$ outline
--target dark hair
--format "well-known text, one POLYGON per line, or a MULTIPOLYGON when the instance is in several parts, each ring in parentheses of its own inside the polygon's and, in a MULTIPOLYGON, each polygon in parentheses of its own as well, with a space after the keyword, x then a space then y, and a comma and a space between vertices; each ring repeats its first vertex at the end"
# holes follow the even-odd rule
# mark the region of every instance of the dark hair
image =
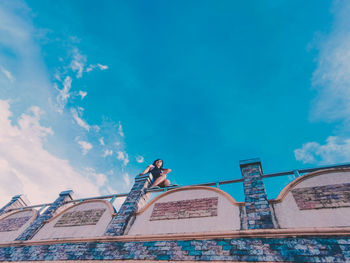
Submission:
POLYGON ((162 159, 156 159, 153 163, 154 166, 156 166, 156 162, 160 160, 161 162, 162 160, 162 164, 160 168, 161 170, 163 167, 163 165, 164 163, 162 159))

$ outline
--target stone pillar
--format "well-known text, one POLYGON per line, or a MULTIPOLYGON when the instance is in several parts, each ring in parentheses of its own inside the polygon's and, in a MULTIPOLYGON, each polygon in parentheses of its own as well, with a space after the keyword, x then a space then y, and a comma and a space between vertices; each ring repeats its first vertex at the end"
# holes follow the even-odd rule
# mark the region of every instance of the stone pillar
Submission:
POLYGON ((148 200, 150 194, 145 191, 151 184, 153 179, 151 174, 146 175, 141 177, 139 176, 135 177, 135 182, 132 188, 117 214, 111 221, 105 233, 106 236, 119 236, 123 235, 126 231, 126 229, 130 227, 135 219, 135 214, 139 209, 143 207, 148 200))
POLYGON ((240 161, 240 166, 244 182, 245 203, 248 229, 270 229, 274 227, 271 210, 268 202, 264 184, 262 178, 262 169, 260 159, 257 158, 248 160, 240 161))
POLYGON ((1 215, 6 212, 6 211, 14 208, 18 208, 23 207, 28 205, 29 203, 23 195, 15 195, 17 196, 13 196, 10 202, 8 202, 5 206, 0 209, 0 215, 1 215))
POLYGON ((48 209, 39 216, 38 217, 20 236, 15 239, 18 240, 22 240, 20 241, 30 240, 39 230, 43 225, 44 221, 48 220, 53 217, 54 214, 57 209, 67 201, 73 200, 72 195, 73 195, 73 191, 72 190, 68 190, 60 193, 58 198, 52 203, 48 209))

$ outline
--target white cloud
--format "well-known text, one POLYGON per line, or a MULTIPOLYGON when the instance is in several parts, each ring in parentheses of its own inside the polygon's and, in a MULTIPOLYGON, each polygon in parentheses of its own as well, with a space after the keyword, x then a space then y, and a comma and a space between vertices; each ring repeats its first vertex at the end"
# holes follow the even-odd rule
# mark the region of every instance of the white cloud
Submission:
POLYGON ((99 139, 100 145, 104 146, 105 145, 104 140, 104 138, 102 137, 99 139))
POLYGON ((78 196, 86 196, 99 195, 99 188, 90 180, 81 175, 72 168, 68 161, 56 157, 49 153, 43 146, 43 142, 48 135, 53 134, 53 131, 48 127, 44 127, 40 125, 40 115, 43 114, 38 107, 32 107, 28 113, 21 115, 17 122, 10 121, 12 114, 10 110, 9 102, 0 99, 0 171, 2 184, 7 186, 0 188, 0 198, 5 201, 15 194, 26 194, 32 203, 36 203, 51 202, 57 198, 60 191, 67 189, 73 189, 78 196))
POLYGON ((124 137, 125 136, 123 130, 121 123, 122 122, 119 122, 118 127, 118 132, 121 137, 124 137))
POLYGON ((60 90, 57 86, 57 84, 55 84, 55 87, 58 91, 58 95, 56 99, 57 100, 58 108, 57 107, 58 112, 62 113, 65 106, 66 106, 68 99, 70 96, 70 92, 72 80, 68 75, 64 80, 63 83, 63 88, 61 89, 60 90))
POLYGON ((144 161, 144 157, 142 156, 138 156, 137 155, 136 160, 138 163, 143 163, 144 161))
POLYGON ((98 63, 99 64, 91 64, 87 67, 86 72, 89 72, 95 70, 97 68, 101 70, 105 70, 109 68, 108 67, 107 65, 103 65, 98 63))
POLYGON ((97 64, 97 66, 98 66, 100 70, 104 70, 108 69, 108 66, 106 65, 97 64))
POLYGON ((94 169, 90 167, 88 168, 86 168, 86 172, 85 174, 91 181, 95 182, 98 187, 100 187, 104 186, 107 181, 107 176, 102 173, 96 173, 95 169, 94 169))
POLYGON ((111 156, 113 153, 113 151, 111 150, 106 149, 104 152, 103 157, 111 156))
POLYGON ((337 136, 329 136, 323 145, 318 142, 310 142, 304 143, 302 147, 294 151, 296 159, 305 163, 311 163, 326 164, 350 161, 350 136, 349 132, 350 128, 350 40, 350 15, 350 2, 346 1, 335 2, 334 11, 335 9, 335 19, 332 32, 326 37, 322 39, 323 43, 318 43, 319 47, 319 54, 317 68, 313 75, 313 86, 318 92, 317 96, 313 102, 311 112, 312 119, 330 122, 339 121, 343 122, 343 127, 337 129, 334 134, 337 136))
POLYGON ((350 12, 350 2, 345 1, 337 3, 340 5, 335 7, 336 13, 334 27, 334 29, 326 39, 324 43, 320 44, 320 49, 317 68, 313 76, 313 84, 318 92, 318 97, 316 98, 312 112, 312 117, 314 118, 328 121, 350 119, 350 41, 350 16, 348 15, 350 12))
POLYGON ((84 141, 78 141, 78 143, 80 146, 82 150, 82 154, 85 155, 93 148, 92 144, 88 142, 84 141))
MULTIPOLYGON (((79 113, 76 109, 72 108, 71 111, 73 118, 79 126, 83 128, 88 131, 90 130, 90 125, 85 122, 84 120, 79 117, 79 113)), ((82 111, 81 107, 80 109, 80 113, 82 111)))
POLYGON ((6 70, 4 67, 0 66, 1 71, 8 79, 8 81, 9 79, 12 83, 15 79, 12 75, 10 71, 6 70))
POLYGON ((123 178, 125 184, 128 189, 130 186, 130 177, 128 173, 124 173, 123 178))
POLYGON ((124 152, 120 151, 118 151, 117 154, 117 159, 121 161, 122 161, 125 166, 129 163, 128 154, 124 152))
POLYGON ((82 55, 77 48, 74 48, 73 51, 73 60, 72 60, 70 65, 71 69, 75 72, 77 72, 76 76, 77 78, 81 78, 83 74, 84 69, 86 62, 86 56, 82 55))
POLYGON ((87 92, 85 91, 81 91, 80 89, 79 94, 80 97, 81 95, 81 100, 83 100, 87 94, 87 92))
POLYGON ((332 164, 330 163, 348 162, 350 159, 350 139, 343 139, 334 136, 330 136, 324 145, 320 145, 319 143, 315 142, 310 142, 303 144, 302 148, 294 150, 295 157, 298 161, 302 161, 303 163, 332 164))

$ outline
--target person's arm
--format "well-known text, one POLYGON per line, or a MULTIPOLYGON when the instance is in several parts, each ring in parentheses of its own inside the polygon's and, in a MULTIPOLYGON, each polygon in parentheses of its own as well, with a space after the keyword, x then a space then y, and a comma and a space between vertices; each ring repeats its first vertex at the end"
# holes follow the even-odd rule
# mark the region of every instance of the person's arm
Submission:
POLYGON ((139 174, 139 176, 143 176, 143 175, 148 173, 150 170, 152 166, 153 165, 149 165, 143 172, 139 174))
POLYGON ((162 174, 165 175, 171 172, 171 169, 162 169, 162 174))

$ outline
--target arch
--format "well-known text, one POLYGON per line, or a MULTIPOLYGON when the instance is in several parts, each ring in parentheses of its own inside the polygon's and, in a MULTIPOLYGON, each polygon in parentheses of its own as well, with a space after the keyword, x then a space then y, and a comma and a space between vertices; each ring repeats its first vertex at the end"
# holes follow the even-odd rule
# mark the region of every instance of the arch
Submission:
POLYGON ((230 195, 222 190, 221 190, 217 188, 206 186, 183 186, 185 187, 181 187, 170 190, 164 193, 163 193, 152 200, 145 206, 139 211, 135 215, 139 215, 146 211, 149 207, 160 199, 170 194, 181 191, 196 190, 207 190, 212 191, 218 193, 223 196, 231 203, 236 206, 242 206, 246 203, 242 202, 238 202, 230 195))
POLYGON ((284 187, 280 193, 275 199, 269 200, 270 203, 279 203, 283 201, 283 200, 292 189, 297 185, 304 181, 313 177, 321 175, 326 174, 341 172, 350 172, 350 168, 332 168, 330 169, 319 170, 317 171, 311 172, 302 176, 297 178, 284 187))
POLYGON ((0 221, 15 214, 23 212, 27 212, 31 211, 34 212, 32 216, 29 221, 31 222, 29 223, 35 222, 33 221, 37 218, 38 212, 38 211, 34 209, 22 209, 24 210, 15 211, 11 212, 7 214, 7 213, 2 215, 1 217, 0 215, 0 221))
POLYGON ((97 199, 91 199, 93 200, 88 200, 80 202, 69 207, 65 209, 53 217, 48 220, 45 221, 45 223, 48 223, 54 220, 58 217, 62 215, 68 211, 69 210, 77 206, 79 206, 88 203, 97 202, 101 202, 106 204, 109 211, 112 216, 114 215, 114 208, 111 203, 105 200, 97 199))

